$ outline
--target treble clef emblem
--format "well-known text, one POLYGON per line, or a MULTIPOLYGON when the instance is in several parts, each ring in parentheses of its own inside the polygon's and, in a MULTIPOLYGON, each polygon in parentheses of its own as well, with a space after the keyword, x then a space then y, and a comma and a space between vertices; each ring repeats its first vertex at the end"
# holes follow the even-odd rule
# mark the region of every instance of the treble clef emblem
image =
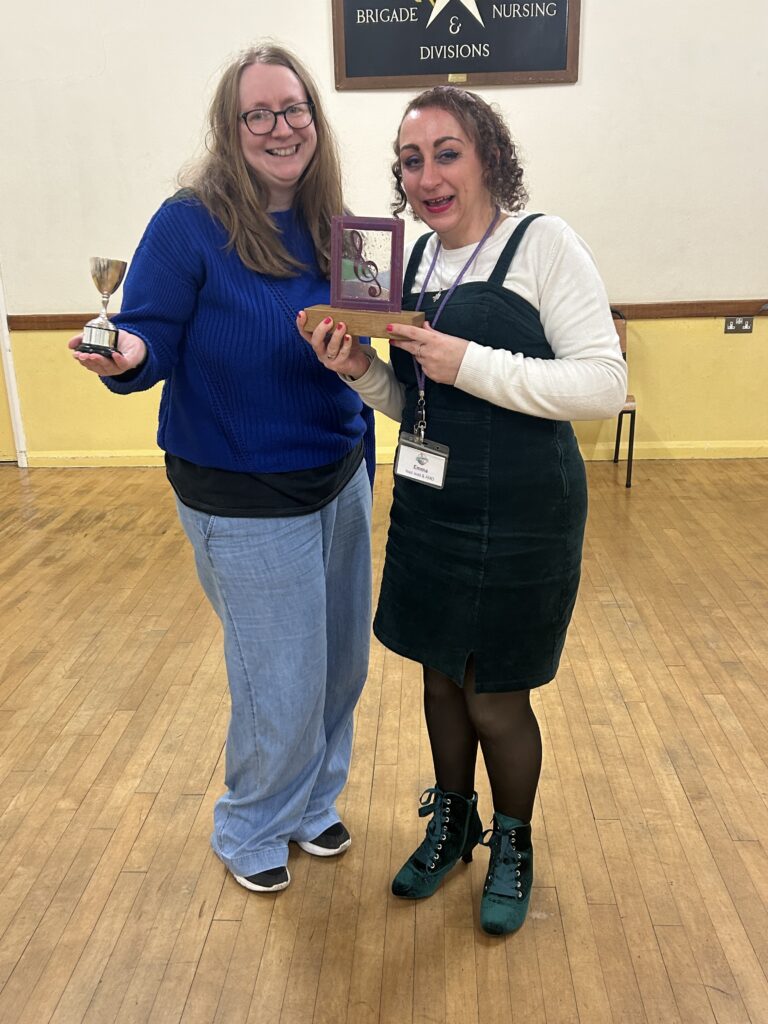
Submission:
POLYGON ((369 284, 368 291, 369 296, 376 297, 382 294, 382 287, 378 280, 378 268, 375 262, 364 258, 364 238, 358 230, 351 230, 349 236, 354 254, 353 270, 356 278, 363 283, 369 284))

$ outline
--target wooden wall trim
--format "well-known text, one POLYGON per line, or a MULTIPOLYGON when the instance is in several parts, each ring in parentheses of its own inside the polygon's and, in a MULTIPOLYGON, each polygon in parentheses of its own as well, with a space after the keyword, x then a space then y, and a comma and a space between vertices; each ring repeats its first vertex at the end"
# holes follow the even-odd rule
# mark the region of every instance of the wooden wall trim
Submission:
POLYGON ((85 324, 94 316, 93 312, 80 314, 75 313, 65 314, 25 314, 8 316, 8 326, 10 331, 22 332, 27 331, 71 331, 75 333, 80 332, 85 324))
POLYGON ((650 320, 676 318, 680 319, 706 317, 722 317, 735 315, 758 316, 768 316, 768 299, 735 299, 733 300, 699 301, 688 301, 653 303, 633 303, 611 302, 611 308, 622 313, 627 320, 646 319, 650 320))
MULTIPOLYGON (((684 301, 653 303, 634 303, 612 302, 611 307, 622 314, 627 320, 714 317, 737 315, 758 316, 768 316, 768 299, 735 299, 710 301, 684 301)), ((34 314, 8 315, 9 330, 14 332, 35 331, 65 331, 79 332, 87 321, 94 317, 92 313, 34 314)))

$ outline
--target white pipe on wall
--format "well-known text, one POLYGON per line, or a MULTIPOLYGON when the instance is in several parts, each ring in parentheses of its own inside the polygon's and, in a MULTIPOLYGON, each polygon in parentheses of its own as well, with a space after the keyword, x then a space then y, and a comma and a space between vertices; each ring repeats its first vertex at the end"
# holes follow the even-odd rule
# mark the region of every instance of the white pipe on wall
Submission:
POLYGON ((0 265, 0 349, 12 426, 18 466, 23 469, 28 467, 26 440, 23 425, 9 332, 8 328, 7 311, 2 276, 2 268, 0 265))

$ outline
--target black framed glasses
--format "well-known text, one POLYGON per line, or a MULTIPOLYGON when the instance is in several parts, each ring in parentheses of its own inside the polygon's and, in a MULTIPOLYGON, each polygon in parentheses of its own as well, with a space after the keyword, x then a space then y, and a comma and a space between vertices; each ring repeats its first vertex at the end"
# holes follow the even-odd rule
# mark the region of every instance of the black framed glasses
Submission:
POLYGON ((238 115, 252 135, 258 135, 269 134, 275 129, 278 117, 282 115, 289 126, 294 129, 299 129, 307 127, 311 124, 314 118, 314 106, 311 100, 291 104, 283 110, 275 111, 265 108, 257 108, 238 115))

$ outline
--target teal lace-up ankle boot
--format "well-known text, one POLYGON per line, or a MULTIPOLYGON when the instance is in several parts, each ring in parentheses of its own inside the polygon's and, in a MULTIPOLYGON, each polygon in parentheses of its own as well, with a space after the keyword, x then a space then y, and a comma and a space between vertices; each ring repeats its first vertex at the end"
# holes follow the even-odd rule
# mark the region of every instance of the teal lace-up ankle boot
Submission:
POLYGON ((482 825, 477 810, 477 792, 469 799, 458 794, 444 791, 436 786, 425 791, 420 798, 419 816, 423 817, 432 814, 424 840, 396 875, 392 884, 392 892, 397 896, 410 899, 421 899, 432 895, 460 858, 467 864, 472 860, 472 851, 482 837, 482 825))
POLYGON ((533 851, 531 837, 531 825, 496 812, 493 821, 493 827, 484 833, 481 842, 490 848, 490 861, 481 901, 480 918, 483 930, 491 934, 499 935, 513 933, 523 925, 528 910, 533 880, 533 851))

